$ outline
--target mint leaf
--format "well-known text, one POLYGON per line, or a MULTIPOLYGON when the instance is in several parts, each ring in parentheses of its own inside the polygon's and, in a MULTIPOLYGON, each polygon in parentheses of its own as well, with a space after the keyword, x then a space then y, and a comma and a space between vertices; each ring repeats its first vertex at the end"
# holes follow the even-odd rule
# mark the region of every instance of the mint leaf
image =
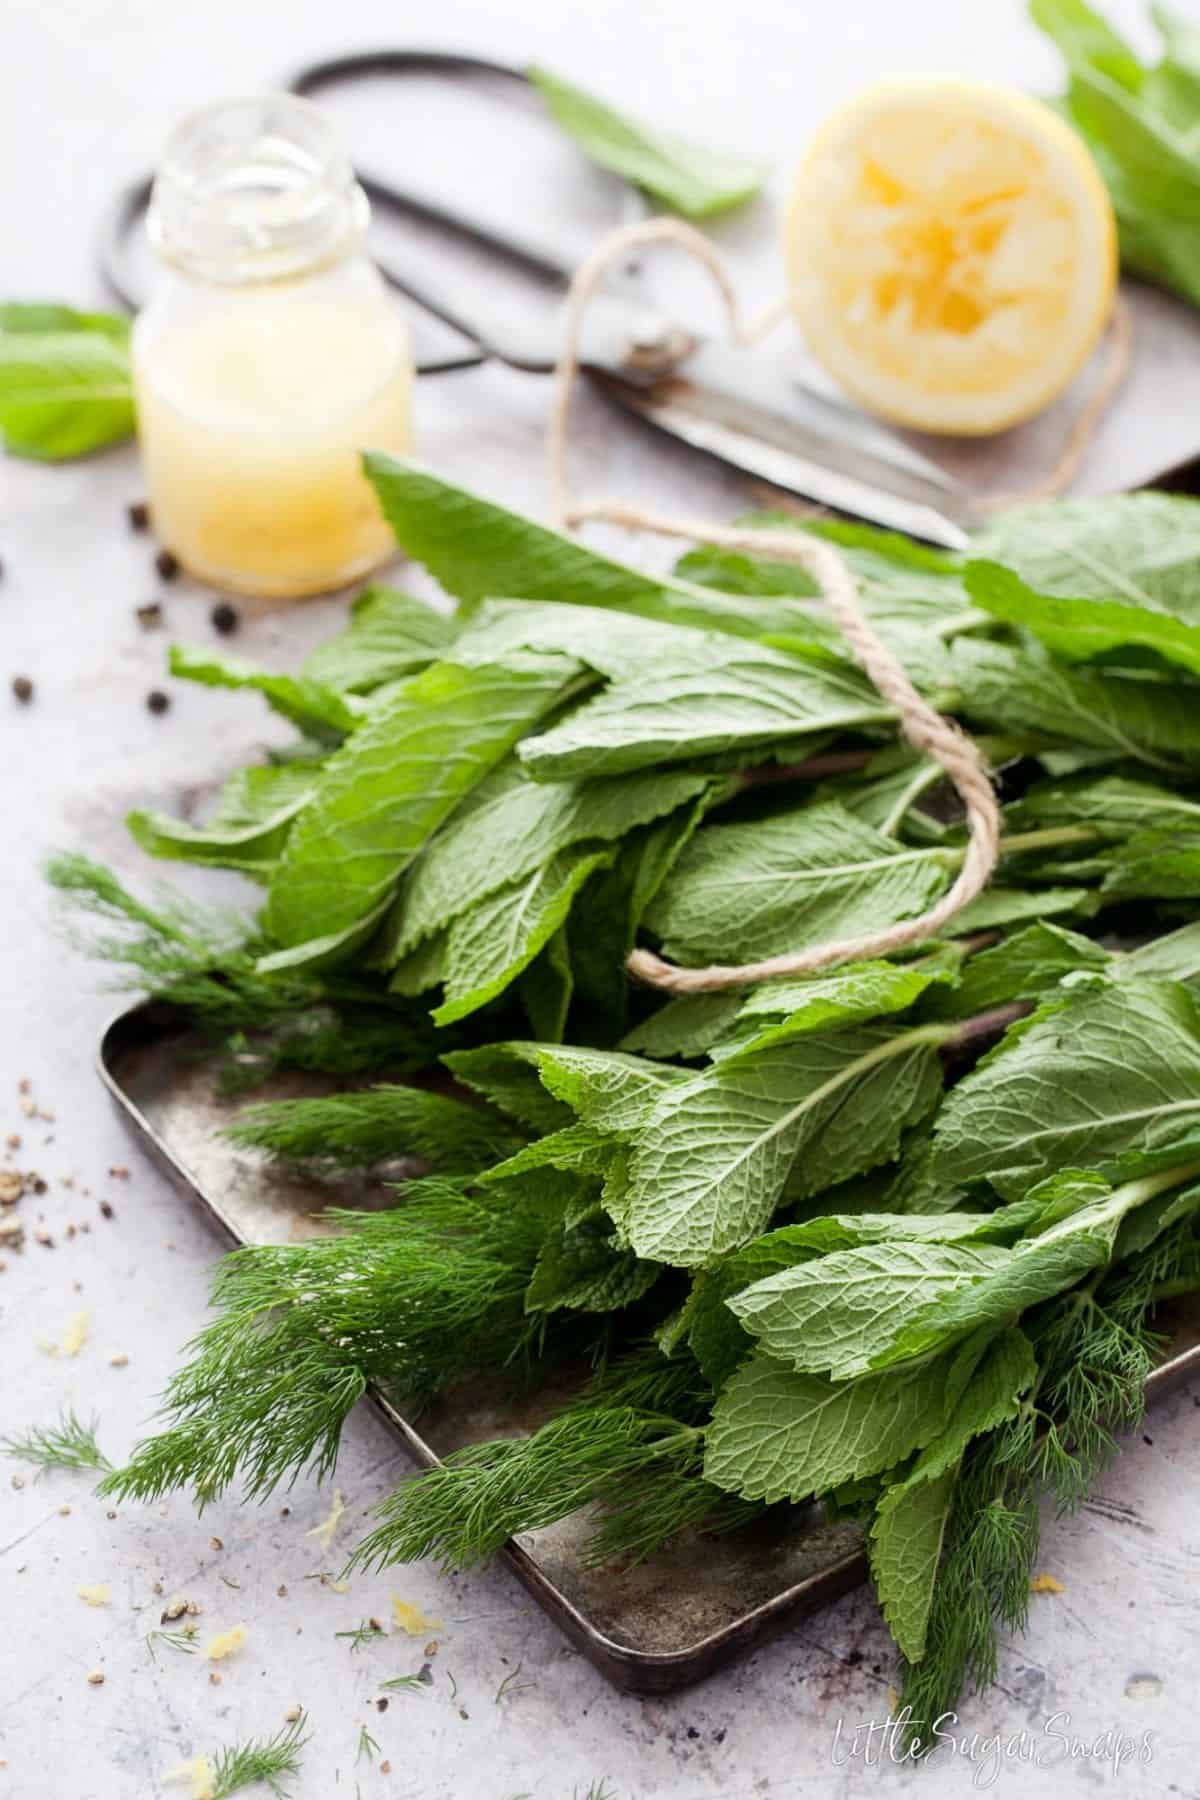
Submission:
MULTIPOLYGON (((367 453, 363 467, 406 554, 422 563, 449 593, 470 606, 488 597, 508 597, 639 611, 663 606, 669 612, 672 595, 692 598, 688 585, 669 577, 655 578, 586 548, 583 544, 445 481, 421 466, 379 453, 367 453)), ((695 597, 707 604, 710 598, 699 589, 695 597)))
POLYGON ((894 1157, 902 1130, 928 1113, 941 1089, 934 1037, 927 1028, 896 1036, 876 1026, 805 1038, 748 1055, 689 1078, 664 1092, 645 1121, 631 1165, 624 1223, 632 1244, 642 1255, 683 1267, 695 1267, 759 1234, 767 1224, 787 1181, 798 1198, 894 1157))
POLYGON ((551 1228, 541 1251, 525 1296, 526 1313, 542 1313, 566 1310, 593 1312, 615 1312, 645 1296, 662 1272, 658 1265, 639 1261, 631 1252, 613 1247, 611 1222, 598 1208, 580 1220, 551 1228))
POLYGON ((742 1005, 738 1025, 742 1035, 714 1047, 714 1060, 743 1055, 808 1034, 905 1011, 919 1000, 931 986, 956 982, 958 958, 952 948, 904 965, 865 959, 811 978, 764 982, 750 991, 742 1005))
POLYGON ((897 1329, 886 1346, 872 1354, 872 1368, 881 1369, 904 1363, 990 1325, 999 1325, 1067 1289, 1110 1257, 1119 1223, 1132 1203, 1117 1189, 1117 1195, 1088 1204, 1040 1235, 1021 1241, 1013 1250, 1000 1253, 994 1267, 978 1281, 929 1303, 914 1315, 897 1321, 897 1329))
POLYGON ((54 462, 77 457, 131 436, 135 421, 128 343, 129 321, 116 315, 79 312, 55 305, 11 303, 0 307, 0 433, 10 454, 54 462))
POLYGON ((155 857, 240 869, 255 876, 265 876, 282 850, 294 819, 315 793, 320 769, 312 763, 247 767, 236 772, 225 785, 209 821, 201 827, 162 814, 138 810, 126 815, 126 826, 139 846, 155 857))
POLYGON ((654 667, 640 676, 617 681, 542 734, 524 740, 518 753, 535 778, 546 780, 618 774, 658 764, 737 752, 768 752, 782 740, 794 740, 801 755, 803 738, 856 726, 889 722, 894 715, 862 675, 848 666, 808 663, 778 652, 729 640, 720 659, 709 656, 706 666, 654 667))
POLYGON ((1200 896, 1200 827, 1186 831, 1157 828, 1138 832, 1113 849, 1102 885, 1102 894, 1106 900, 1149 898, 1154 899, 1186 899, 1200 896))
POLYGON ((683 996, 669 1001, 623 1037, 619 1048, 656 1058, 678 1057, 690 1059, 702 1056, 734 1028, 744 1004, 744 990, 732 989, 683 996))
POLYGON ((435 1023, 442 1027, 468 1015, 498 996, 537 956, 563 925, 578 892, 588 877, 608 860, 612 852, 582 844, 561 851, 529 875, 501 888, 454 918, 449 928, 443 972, 445 1000, 432 1014, 435 1023))
POLYGON ((1187 687, 1158 680, 1068 667, 1038 652, 960 638, 950 648, 951 679, 957 691, 958 708, 979 724, 1005 732, 1041 735, 1075 745, 1088 745, 1162 769, 1177 770, 1200 763, 1200 714, 1187 687))
POLYGON ((350 620, 344 630, 317 647, 302 664, 302 676, 343 692, 362 694, 412 673, 445 654, 456 633, 455 620, 421 601, 384 586, 369 586, 353 602, 350 620))
POLYGON ((1200 802, 1151 782, 1115 775, 1096 777, 1087 776, 1038 784, 1005 810, 1006 829, 1015 831, 1076 822, 1114 828, 1114 836, 1126 830, 1161 825, 1200 825, 1200 802))
POLYGON ((661 203, 690 218, 701 219, 737 206, 759 191, 769 166, 763 159, 710 149, 687 139, 646 125, 536 64, 526 71, 557 124, 574 139, 590 160, 630 181, 661 203))
POLYGON ((523 1053, 524 1046, 500 1044, 446 1053, 440 1060, 457 1080, 530 1129, 540 1132, 555 1132, 572 1121, 572 1109, 554 1097, 543 1085, 535 1065, 531 1065, 523 1053))
POLYGON ((937 989, 927 997, 928 1010, 936 1017, 968 1018, 1014 1000, 1036 999, 1075 971, 1107 969, 1112 960, 1111 954, 1089 939, 1047 921, 1030 925, 1004 941, 967 959, 956 987, 937 989))
POLYGON ((1189 1146, 1200 1149, 1200 1008, 1182 985, 1132 979, 1057 999, 1007 1035, 998 1048, 948 1093, 935 1125, 934 1176, 946 1185, 986 1179, 1006 1198, 1019 1199, 1029 1186, 1062 1168, 1091 1169, 1109 1179, 1148 1172, 1185 1159, 1189 1146))
POLYGON ((368 711, 367 703, 307 676, 261 671, 236 658, 223 657, 201 648, 173 644, 168 655, 171 674, 207 686, 260 692, 271 708, 296 725, 301 731, 325 744, 335 744, 358 727, 368 711))
POLYGON ((969 1247, 914 1241, 870 1244, 824 1255, 761 1280, 729 1299, 729 1307, 767 1354, 803 1373, 825 1373, 842 1380, 866 1372, 882 1344, 890 1343, 904 1323, 944 1296, 969 1286, 1008 1260, 1008 1251, 984 1245, 969 1247))
POLYGON ((760 1501, 801 1500, 841 1483, 888 1469, 938 1435, 958 1396, 951 1378, 955 1365, 945 1358, 845 1383, 795 1372, 761 1353, 735 1372, 720 1392, 706 1436, 704 1477, 723 1488, 760 1501))
POLYGON ((499 888, 522 879, 577 842, 610 842, 701 794, 709 784, 706 776, 645 774, 634 778, 581 783, 543 784, 530 780, 515 760, 509 759, 485 778, 427 844, 402 881, 389 926, 389 939, 394 955, 405 955, 415 944, 499 888))
POLYGON ((957 1471, 957 1464, 939 1476, 913 1484, 899 1482, 888 1489, 878 1506, 868 1540, 870 1567, 881 1610, 900 1652, 912 1664, 923 1656, 938 1567, 957 1471))
POLYGON ((668 958, 690 964, 753 960, 873 930, 922 912, 947 888, 961 854, 936 848, 903 848, 835 805, 824 803, 756 822, 705 826, 688 846, 646 916, 647 926, 662 938, 668 958))
POLYGON ((1073 660, 1087 660, 1130 645, 1147 648, 1195 674, 1200 674, 1200 622, 1191 623, 1148 607, 1105 598, 1071 598, 1039 594, 1012 571, 993 562, 973 562, 966 573, 967 588, 975 602, 996 617, 1029 630, 1054 652, 1073 660))
POLYGON ((537 1037, 551 1043, 562 1042, 575 985, 566 927, 562 924, 545 945, 521 976, 519 994, 532 1030, 537 1037))
POLYGON ((296 823, 267 894, 266 925, 275 942, 291 948, 352 927, 389 899, 398 875, 469 790, 561 695, 576 666, 550 657, 509 667, 485 666, 469 670, 443 662, 414 677, 385 704, 377 705, 352 737, 325 763, 317 793, 296 823))
POLYGON ((1200 978, 1200 920, 1127 952, 1115 961, 1112 972, 1117 979, 1137 979, 1142 977, 1190 982, 1200 978))
POLYGON ((1070 914, 1086 916, 1096 911, 1098 902, 1089 889, 1078 887, 1060 887, 1025 890, 994 883, 954 916, 947 929, 954 937, 969 936, 975 933, 1035 920, 1070 914))

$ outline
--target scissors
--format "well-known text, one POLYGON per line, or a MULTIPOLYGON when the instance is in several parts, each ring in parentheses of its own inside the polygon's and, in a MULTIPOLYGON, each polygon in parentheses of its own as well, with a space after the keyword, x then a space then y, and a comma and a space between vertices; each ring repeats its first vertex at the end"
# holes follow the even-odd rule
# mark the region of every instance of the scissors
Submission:
MULTIPOLYGON (((966 490, 936 464, 854 408, 806 384, 786 356, 706 338, 615 286, 600 293, 585 317, 580 348, 581 367, 617 404, 675 438, 780 488, 840 512, 959 550, 976 520, 966 490)), ((418 362, 417 373, 430 377, 496 360, 516 369, 545 376, 554 370, 559 342, 553 322, 526 329, 483 317, 454 296, 437 292, 385 259, 375 259, 390 285, 465 341, 463 349, 418 362)), ((422 220, 565 292, 579 254, 532 227, 515 232, 432 194, 391 184, 359 168, 357 178, 376 207, 422 220)), ((517 97, 531 86, 522 68, 469 55, 423 50, 365 52, 311 63, 292 77, 288 90, 307 99, 367 77, 421 75, 488 83, 517 97)), ((134 233, 149 202, 152 178, 142 176, 121 189, 105 216, 98 250, 102 276, 119 301, 134 311, 139 301, 131 254, 134 233)))

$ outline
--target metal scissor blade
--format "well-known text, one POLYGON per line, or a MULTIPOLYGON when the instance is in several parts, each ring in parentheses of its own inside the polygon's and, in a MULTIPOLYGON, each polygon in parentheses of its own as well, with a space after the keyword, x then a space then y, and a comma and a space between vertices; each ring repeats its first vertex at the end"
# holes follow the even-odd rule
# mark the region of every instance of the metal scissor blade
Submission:
POLYGON ((615 359, 588 359, 593 373, 608 377, 605 384, 620 402, 670 433, 778 486, 838 510, 954 548, 962 548, 977 521, 969 496, 947 473, 877 423, 803 385, 785 361, 742 348, 692 340, 687 353, 674 359, 669 375, 656 380, 642 379, 615 359))
POLYGON ((968 527, 939 505, 907 497, 768 442, 760 437, 704 416, 687 404, 602 375, 603 385, 620 403, 672 435, 776 486, 842 513, 955 550, 964 550, 969 542, 968 527))

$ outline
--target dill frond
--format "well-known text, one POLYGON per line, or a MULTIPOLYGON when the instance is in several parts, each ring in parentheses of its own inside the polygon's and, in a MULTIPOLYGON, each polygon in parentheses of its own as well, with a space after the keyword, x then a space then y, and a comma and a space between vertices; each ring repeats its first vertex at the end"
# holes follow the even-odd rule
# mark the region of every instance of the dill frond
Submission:
POLYGON ((157 1662, 156 1645, 160 1644, 164 1647, 186 1654, 195 1654, 198 1648, 196 1640, 197 1634, 194 1625, 177 1632, 153 1630, 146 1634, 145 1641, 152 1661, 157 1662))
POLYGON ((556 1417, 526 1439, 490 1441, 455 1452, 439 1466, 399 1487, 377 1510, 381 1522, 353 1552, 351 1567, 372 1568, 434 1556, 446 1567, 462 1569, 495 1553, 512 1535, 550 1525, 607 1494, 616 1497, 630 1478, 661 1461, 686 1470, 700 1463, 701 1429, 624 1406, 579 1407, 556 1417))
POLYGON ((190 1485, 201 1507, 222 1492, 239 1472, 250 1497, 262 1498, 307 1467, 321 1480, 333 1470, 343 1423, 370 1380, 406 1396, 432 1393, 467 1368, 503 1363, 531 1340, 523 1308, 524 1293, 544 1235, 552 1193, 542 1182, 527 1197, 507 1190, 502 1203, 468 1194, 465 1183, 432 1178, 407 1184, 402 1202, 388 1213, 332 1213, 342 1232, 299 1245, 242 1248, 224 1260, 215 1277, 211 1300, 219 1315, 190 1345, 191 1359, 171 1380, 165 1399, 166 1430, 140 1443, 127 1466, 107 1476, 103 1493, 147 1500, 190 1485))
POLYGON ((373 1762, 380 1749, 378 1742, 371 1735, 366 1726, 361 1725, 356 1756, 356 1761, 361 1761, 365 1757, 367 1761, 373 1762))
POLYGON ((911 1709, 910 1743, 929 1747, 928 1726, 953 1708, 965 1685, 978 1690, 996 1678, 998 1625, 1020 1631, 1027 1621, 1031 1577, 1039 1549, 1039 1498, 1048 1493, 1060 1513, 1077 1508, 1116 1449, 1116 1434, 1135 1425, 1145 1409, 1145 1380, 1163 1343, 1152 1327, 1157 1288, 1194 1257, 1195 1238, 1188 1220, 1136 1256, 1036 1310, 1026 1322, 1040 1366, 1037 1387, 1015 1418, 968 1449, 956 1487, 939 1567, 923 1660, 905 1667, 902 1705, 911 1709))
POLYGON ((424 1694, 429 1686, 429 1682, 422 1679, 420 1673, 391 1678, 379 1684, 381 1690, 389 1692, 398 1691, 424 1694))
POLYGON ((347 1631, 339 1631, 334 1634, 335 1638, 349 1640, 352 1655, 356 1653, 372 1640, 386 1635, 380 1623, 376 1619, 369 1618, 360 1622, 359 1626, 347 1631))
POLYGON ((233 1794, 254 1783, 263 1783, 278 1800, 285 1800, 290 1783, 299 1776, 302 1752, 309 1739, 306 1715, 302 1713, 299 1718, 273 1737, 222 1749, 212 1759, 213 1779, 212 1800, 228 1800, 233 1794))
POLYGON ((523 1682, 519 1680, 522 1670, 522 1664, 518 1663, 514 1669, 502 1680, 494 1696, 494 1704, 499 1705, 510 1696, 520 1692, 529 1690, 536 1685, 532 1682, 523 1682))
POLYGON ((13 1458, 34 1464, 41 1469, 55 1469, 109 1471, 112 1465, 99 1447, 96 1438, 96 1419, 85 1425, 70 1407, 61 1411, 58 1424, 50 1427, 36 1427, 21 1435, 0 1437, 0 1451, 13 1458))
POLYGON ((416 1156, 446 1171, 476 1172, 512 1154, 525 1140, 489 1109, 420 1088, 392 1085, 325 1097, 262 1103, 245 1109, 226 1133, 236 1143, 261 1149, 275 1157, 291 1161, 318 1159, 345 1166, 363 1167, 397 1156, 416 1156))

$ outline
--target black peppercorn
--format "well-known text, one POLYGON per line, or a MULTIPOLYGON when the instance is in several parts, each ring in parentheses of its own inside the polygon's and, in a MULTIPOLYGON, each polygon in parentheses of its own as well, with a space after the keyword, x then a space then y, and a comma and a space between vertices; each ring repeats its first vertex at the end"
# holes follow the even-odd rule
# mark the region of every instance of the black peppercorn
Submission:
POLYGON ((129 525, 132 531, 139 533, 147 531, 150 520, 148 504, 142 500, 128 504, 127 515, 129 525))
POLYGON ((27 704, 32 700, 34 693, 34 684, 30 678, 22 674, 13 678, 11 686, 14 697, 22 704, 27 704))
POLYGON ((230 602, 218 602, 212 609, 210 617, 214 629, 221 635, 229 635, 236 631, 240 623, 240 613, 230 602))
POLYGON ((160 716, 168 710, 170 703, 170 698, 164 691, 155 689, 149 692, 146 699, 146 704, 150 712, 160 716))
POLYGON ((152 601, 135 608, 137 621, 140 627, 145 630, 150 630, 160 628, 163 622, 163 615, 161 603, 157 601, 152 601))
POLYGON ((180 563, 172 551, 166 548, 161 548, 157 554, 155 560, 155 567, 160 577, 165 581, 173 580, 178 574, 180 569, 180 563))

